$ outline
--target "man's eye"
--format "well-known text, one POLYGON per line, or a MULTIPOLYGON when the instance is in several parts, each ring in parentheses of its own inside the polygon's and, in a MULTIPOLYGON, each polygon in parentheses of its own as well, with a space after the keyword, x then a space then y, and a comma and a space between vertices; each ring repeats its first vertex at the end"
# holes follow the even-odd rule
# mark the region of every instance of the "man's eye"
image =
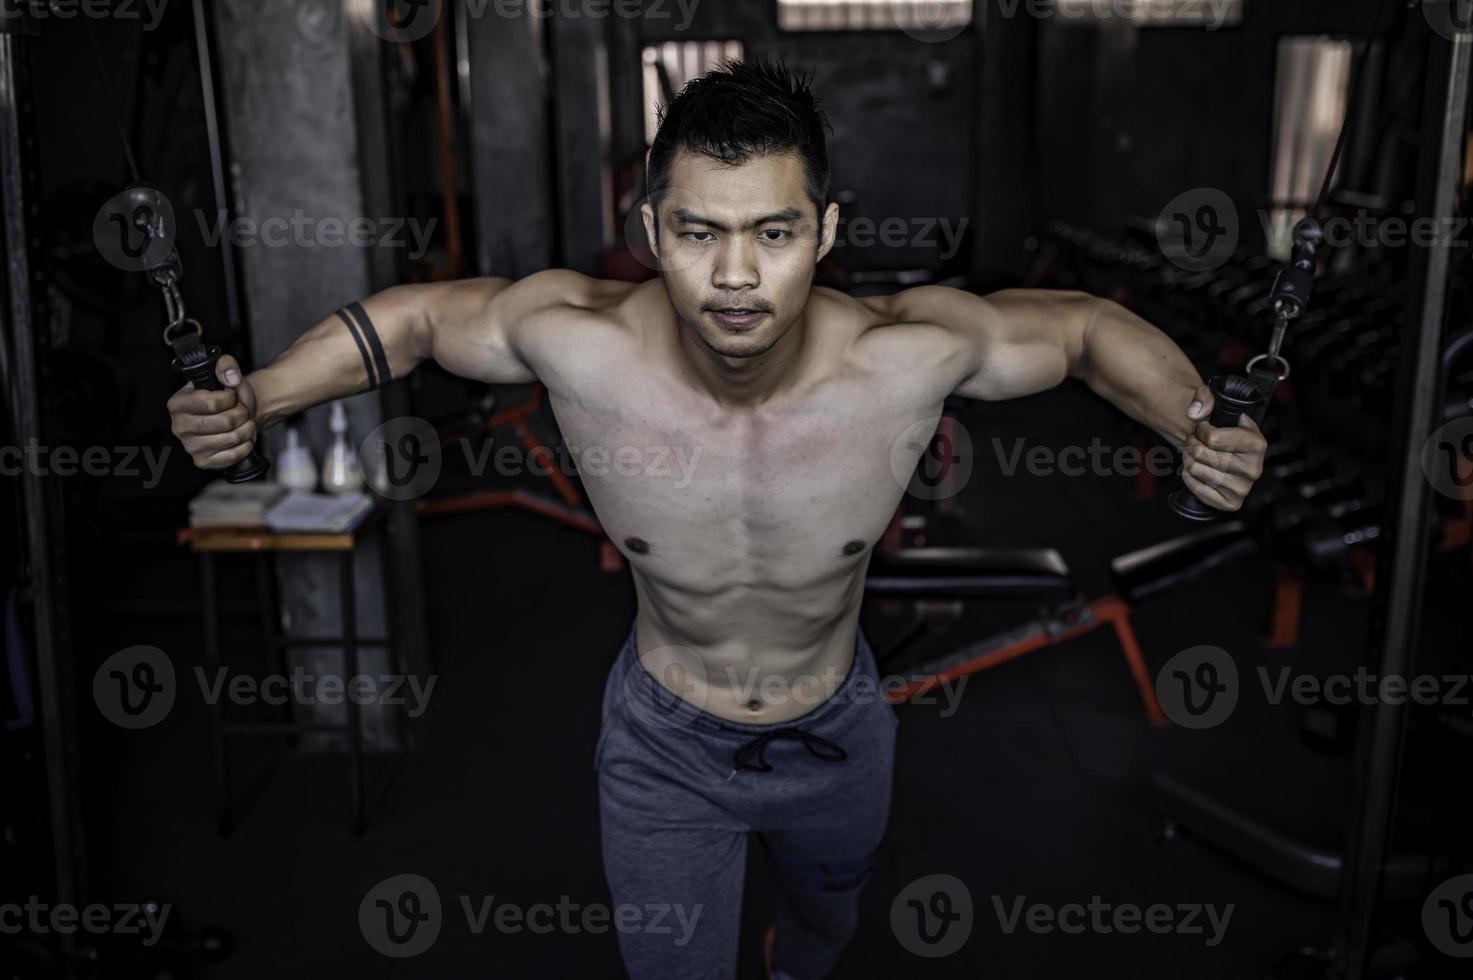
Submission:
POLYGON ((786 241, 792 237, 792 232, 781 229, 765 229, 760 234, 763 240, 769 242, 774 243, 786 241))
POLYGON ((681 235, 682 240, 698 243, 707 243, 714 240, 715 236, 710 232, 686 232, 681 235))

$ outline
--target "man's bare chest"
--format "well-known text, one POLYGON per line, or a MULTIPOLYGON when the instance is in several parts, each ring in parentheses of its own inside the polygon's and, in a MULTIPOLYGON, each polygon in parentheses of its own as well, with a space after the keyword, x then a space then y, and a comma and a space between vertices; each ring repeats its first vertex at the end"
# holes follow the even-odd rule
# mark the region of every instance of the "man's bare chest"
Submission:
POLYGON ((905 480, 930 431, 914 447, 925 407, 894 404, 856 387, 836 387, 812 397, 744 411, 717 412, 696 408, 662 392, 641 398, 552 399, 559 425, 594 507, 610 538, 635 561, 647 556, 648 564, 681 563, 681 578, 704 573, 725 581, 755 579, 767 582, 790 575, 806 581, 841 558, 867 550, 882 533, 903 493, 905 480))

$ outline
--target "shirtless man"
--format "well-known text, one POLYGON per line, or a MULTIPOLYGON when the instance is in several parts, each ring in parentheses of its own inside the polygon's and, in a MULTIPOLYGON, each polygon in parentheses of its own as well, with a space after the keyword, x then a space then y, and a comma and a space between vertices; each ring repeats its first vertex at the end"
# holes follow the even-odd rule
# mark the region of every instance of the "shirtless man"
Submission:
POLYGON ((169 402, 174 431, 200 468, 221 470, 249 453, 261 430, 310 406, 368 390, 431 359, 453 374, 490 383, 542 382, 566 442, 583 450, 668 447, 695 463, 686 480, 664 467, 583 469, 583 482, 602 526, 630 563, 638 600, 637 620, 606 685, 597 758, 605 870, 616 903, 647 910, 643 919, 616 922, 624 962, 634 980, 733 978, 746 848, 750 838, 763 846, 776 888, 775 977, 828 977, 856 923, 858 900, 888 815, 896 717, 877 691, 874 659, 857 624, 867 564, 905 489, 893 473, 914 468, 949 395, 1000 401, 1049 389, 1072 377, 1184 450, 1186 485, 1213 508, 1236 511, 1261 471, 1266 442, 1249 419, 1236 429, 1211 428, 1212 395, 1185 355, 1161 332, 1113 303, 1075 292, 1008 290, 984 297, 935 286, 864 300, 812 285, 816 265, 834 245, 839 209, 829 201, 825 121, 806 84, 776 65, 734 64, 693 81, 667 108, 650 156, 645 228, 663 278, 641 285, 596 281, 568 271, 391 288, 318 323, 273 362, 243 378, 231 357, 218 362, 224 392, 181 390, 169 402))

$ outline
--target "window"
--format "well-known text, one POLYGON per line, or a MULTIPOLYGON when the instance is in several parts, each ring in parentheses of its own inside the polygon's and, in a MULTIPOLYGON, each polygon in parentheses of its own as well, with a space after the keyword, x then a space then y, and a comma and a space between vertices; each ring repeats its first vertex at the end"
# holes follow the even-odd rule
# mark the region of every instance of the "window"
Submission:
POLYGON ((1294 36, 1281 39, 1278 50, 1270 173, 1270 198, 1274 205, 1268 226, 1268 253, 1285 260, 1289 257, 1293 227, 1314 203, 1338 138, 1346 109, 1354 45, 1346 40, 1317 36, 1294 36))
POLYGON ((670 42, 643 49, 643 91, 646 110, 646 142, 652 144, 658 128, 658 110, 690 80, 730 60, 743 59, 743 45, 737 41, 692 41, 688 42, 670 42))
MULTIPOLYGON (((1169 27, 1198 26, 1214 30, 1227 26, 1236 26, 1241 23, 1243 0, 1135 0, 1127 6, 1095 0, 1053 0, 1057 6, 1056 17, 1063 22, 1079 21, 1086 17, 1101 18, 1111 16, 1117 11, 1126 13, 1130 21, 1140 27, 1169 27)), ((1026 0, 1019 0, 1022 9, 1027 10, 1026 0)))
POLYGON ((972 22, 973 0, 778 0, 778 26, 784 30, 944 30, 961 28, 972 22))

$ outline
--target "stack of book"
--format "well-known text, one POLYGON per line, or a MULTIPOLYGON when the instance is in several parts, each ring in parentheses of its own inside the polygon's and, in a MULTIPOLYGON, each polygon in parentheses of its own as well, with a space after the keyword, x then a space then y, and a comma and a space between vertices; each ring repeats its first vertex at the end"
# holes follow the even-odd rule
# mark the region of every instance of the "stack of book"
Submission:
POLYGON ((188 503, 189 521, 190 527, 231 527, 258 528, 266 525, 265 512, 286 495, 286 488, 270 482, 258 482, 231 484, 223 480, 217 480, 207 486, 188 503))
POLYGON ((345 533, 357 526, 371 511, 374 501, 362 491, 329 495, 292 490, 265 512, 265 523, 274 532, 291 532, 345 533))

